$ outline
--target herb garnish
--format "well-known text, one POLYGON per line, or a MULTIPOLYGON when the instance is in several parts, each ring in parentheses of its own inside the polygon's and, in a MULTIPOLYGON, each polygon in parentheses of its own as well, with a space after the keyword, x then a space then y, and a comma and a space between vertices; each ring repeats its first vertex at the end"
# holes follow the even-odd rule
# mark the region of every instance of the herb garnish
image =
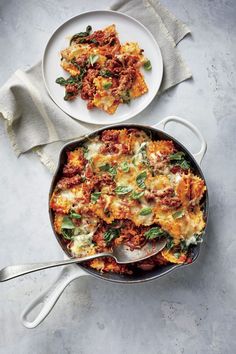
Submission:
POLYGON ((111 164, 106 163, 106 164, 99 166, 100 171, 105 171, 109 172, 112 176, 115 176, 117 173, 116 167, 109 165, 111 164))
POLYGON ((75 226, 71 219, 67 216, 64 216, 63 220, 62 221, 61 231, 64 238, 68 240, 71 240, 73 237, 75 226))
POLYGON ((95 204, 100 197, 101 193, 102 192, 95 192, 91 194, 91 202, 95 204))
POLYGON ((113 75, 114 74, 110 71, 106 69, 101 69, 99 73, 100 76, 105 77, 112 77, 113 75))
POLYGON ((178 211, 173 214, 172 213, 172 217, 175 219, 178 219, 182 217, 183 215, 184 217, 185 212, 184 214, 184 210, 180 210, 178 211))
POLYGON ((132 187, 126 186, 117 186, 115 189, 116 194, 119 195, 124 195, 132 191, 132 187))
POLYGON ((120 233, 120 230, 116 228, 111 228, 107 230, 104 234, 104 239, 106 243, 109 243, 116 238, 119 237, 120 233))
POLYGON ((130 168, 128 162, 127 161, 123 161, 120 166, 123 171, 125 172, 129 172, 130 168))
POLYGON ((103 87, 106 91, 107 90, 112 86, 112 82, 107 82, 103 84, 103 87))
POLYGON ((148 215, 152 213, 152 208, 148 207, 145 207, 147 208, 143 208, 140 212, 139 215, 144 216, 148 215))
POLYGON ((178 165, 179 166, 183 169, 188 169, 190 168, 190 164, 185 158, 185 153, 183 152, 177 152, 177 153, 169 155, 169 159, 174 165, 178 165))
POLYGON ((149 239, 153 239, 157 238, 166 237, 167 235, 167 234, 164 230, 157 226, 155 227, 150 228, 147 232, 144 233, 144 236, 149 239))
POLYGON ((151 62, 152 61, 148 60, 143 64, 144 69, 148 71, 150 71, 152 68, 151 62))
POLYGON ((86 31, 84 32, 80 32, 72 36, 71 41, 70 39, 70 44, 78 38, 82 37, 86 37, 89 36, 92 30, 92 28, 89 24, 86 28, 86 31))
POLYGON ((144 191, 138 192, 133 191, 131 195, 131 198, 135 200, 139 199, 140 198, 144 195, 144 191))
POLYGON ((82 216, 79 214, 74 212, 70 212, 70 217, 76 219, 81 219, 82 216))
POLYGON ((122 92, 120 96, 122 100, 122 102, 127 104, 130 103, 131 100, 130 93, 127 89, 125 92, 124 90, 123 94, 122 92))
POLYGON ((136 182, 138 186, 142 189, 145 189, 146 188, 145 183, 146 177, 147 179, 147 175, 146 171, 144 171, 140 173, 136 178, 136 182))
POLYGON ((91 66, 93 66, 93 63, 94 65, 99 58, 99 55, 93 54, 89 56, 88 61, 91 66))

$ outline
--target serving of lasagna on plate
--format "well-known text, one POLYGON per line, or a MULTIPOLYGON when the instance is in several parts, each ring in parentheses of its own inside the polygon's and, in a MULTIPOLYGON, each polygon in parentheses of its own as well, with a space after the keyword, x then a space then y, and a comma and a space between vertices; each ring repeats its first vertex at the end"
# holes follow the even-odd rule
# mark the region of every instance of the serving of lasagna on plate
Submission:
POLYGON ((64 164, 62 174, 56 185, 51 197, 50 204, 53 214, 55 231, 66 243, 71 256, 83 256, 105 251, 111 251, 114 246, 124 243, 131 249, 141 248, 147 241, 152 242, 161 239, 167 239, 166 247, 158 254, 143 261, 128 265, 119 265, 111 258, 100 258, 87 262, 86 265, 102 272, 114 272, 131 274, 139 269, 150 270, 161 265, 172 263, 182 264, 190 261, 189 252, 191 245, 200 242, 205 223, 202 202, 206 187, 204 181, 196 175, 184 152, 178 150, 172 140, 154 140, 141 129, 108 129, 90 139, 73 150, 67 150, 67 160, 64 164))
POLYGON ((119 40, 115 25, 114 24, 103 29, 92 32, 92 26, 87 26, 85 32, 80 32, 72 36, 69 47, 61 51, 61 67, 71 75, 68 78, 58 77, 55 82, 65 87, 65 94, 64 99, 68 101, 75 100, 79 95, 82 99, 87 101, 87 109, 97 108, 104 111, 109 114, 113 114, 117 109, 120 104, 128 104, 133 99, 140 97, 148 91, 148 88, 140 69, 142 67, 149 72, 152 68, 151 63, 144 55, 143 51, 136 42, 128 42, 121 44, 119 40))

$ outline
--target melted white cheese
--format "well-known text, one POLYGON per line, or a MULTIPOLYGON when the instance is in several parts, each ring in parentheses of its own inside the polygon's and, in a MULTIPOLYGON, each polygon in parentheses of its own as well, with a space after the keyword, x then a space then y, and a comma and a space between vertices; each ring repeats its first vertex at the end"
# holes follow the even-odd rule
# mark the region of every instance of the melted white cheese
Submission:
POLYGON ((88 160, 92 158, 97 155, 102 144, 101 142, 91 142, 93 143, 89 143, 87 147, 88 149, 88 151, 86 153, 86 157, 88 160))

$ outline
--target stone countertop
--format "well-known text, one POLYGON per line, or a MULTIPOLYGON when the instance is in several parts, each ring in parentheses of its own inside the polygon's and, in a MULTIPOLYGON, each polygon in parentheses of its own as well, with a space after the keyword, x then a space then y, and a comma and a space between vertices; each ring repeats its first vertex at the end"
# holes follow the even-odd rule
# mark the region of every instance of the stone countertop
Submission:
MULTIPOLYGON (((208 151, 201 166, 208 182, 210 198, 210 216, 207 237, 203 245, 201 254, 197 262, 156 281, 142 285, 127 286, 109 283, 88 277, 73 282, 66 290, 50 315, 38 328, 31 330, 24 328, 20 322, 20 313, 31 300, 52 283, 59 271, 55 269, 33 274, 1 284, 0 305, 0 352, 6 354, 51 353, 108 354, 178 353, 205 354, 211 353, 224 354, 236 352, 236 309, 235 218, 236 194, 235 181, 236 121, 235 117, 236 77, 235 29, 236 5, 234 0, 223 1, 163 0, 164 4, 191 27, 192 35, 178 45, 193 74, 193 79, 185 82, 156 99, 144 113, 146 123, 153 124, 161 118, 173 114, 187 118, 201 130, 208 143, 208 151)), ((63 255, 52 234, 47 213, 47 198, 51 176, 34 155, 27 154, 17 159, 14 155, 1 123, 0 128, 0 174, 1 215, 0 236, 1 240, 0 255, 0 267, 12 264, 60 259, 63 255)), ((94 5, 94 1, 13 0, 0 2, 0 41, 1 85, 19 67, 26 68, 39 60, 47 40, 54 29, 64 21, 77 13, 95 8, 108 8, 110 1, 102 0, 94 5)), ((181 130, 170 124, 169 131, 183 140, 187 146, 197 148, 197 143, 181 130)), ((137 121, 143 121, 139 115, 137 121)))

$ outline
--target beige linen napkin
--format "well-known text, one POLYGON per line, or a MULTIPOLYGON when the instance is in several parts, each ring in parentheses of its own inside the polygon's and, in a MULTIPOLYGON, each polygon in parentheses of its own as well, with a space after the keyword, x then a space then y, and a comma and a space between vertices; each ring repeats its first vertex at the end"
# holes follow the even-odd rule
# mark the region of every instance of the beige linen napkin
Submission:
MULTIPOLYGON (((59 151, 66 141, 77 138, 91 132, 99 127, 79 122, 69 117, 55 105, 48 95, 43 82, 41 68, 41 62, 26 71, 17 70, 0 90, 0 112, 2 117, 5 122, 5 126, 14 150, 17 156, 23 153, 31 150, 37 153, 44 164, 49 168, 52 173, 55 169, 59 151)), ((119 11, 129 15, 142 22, 152 33, 156 39, 161 49, 164 65, 164 72, 163 81, 161 86, 160 93, 181 82, 191 77, 191 73, 181 57, 176 45, 190 32, 186 25, 180 21, 156 0, 133 0, 129 1, 119 1, 111 7, 111 10, 119 11)))

